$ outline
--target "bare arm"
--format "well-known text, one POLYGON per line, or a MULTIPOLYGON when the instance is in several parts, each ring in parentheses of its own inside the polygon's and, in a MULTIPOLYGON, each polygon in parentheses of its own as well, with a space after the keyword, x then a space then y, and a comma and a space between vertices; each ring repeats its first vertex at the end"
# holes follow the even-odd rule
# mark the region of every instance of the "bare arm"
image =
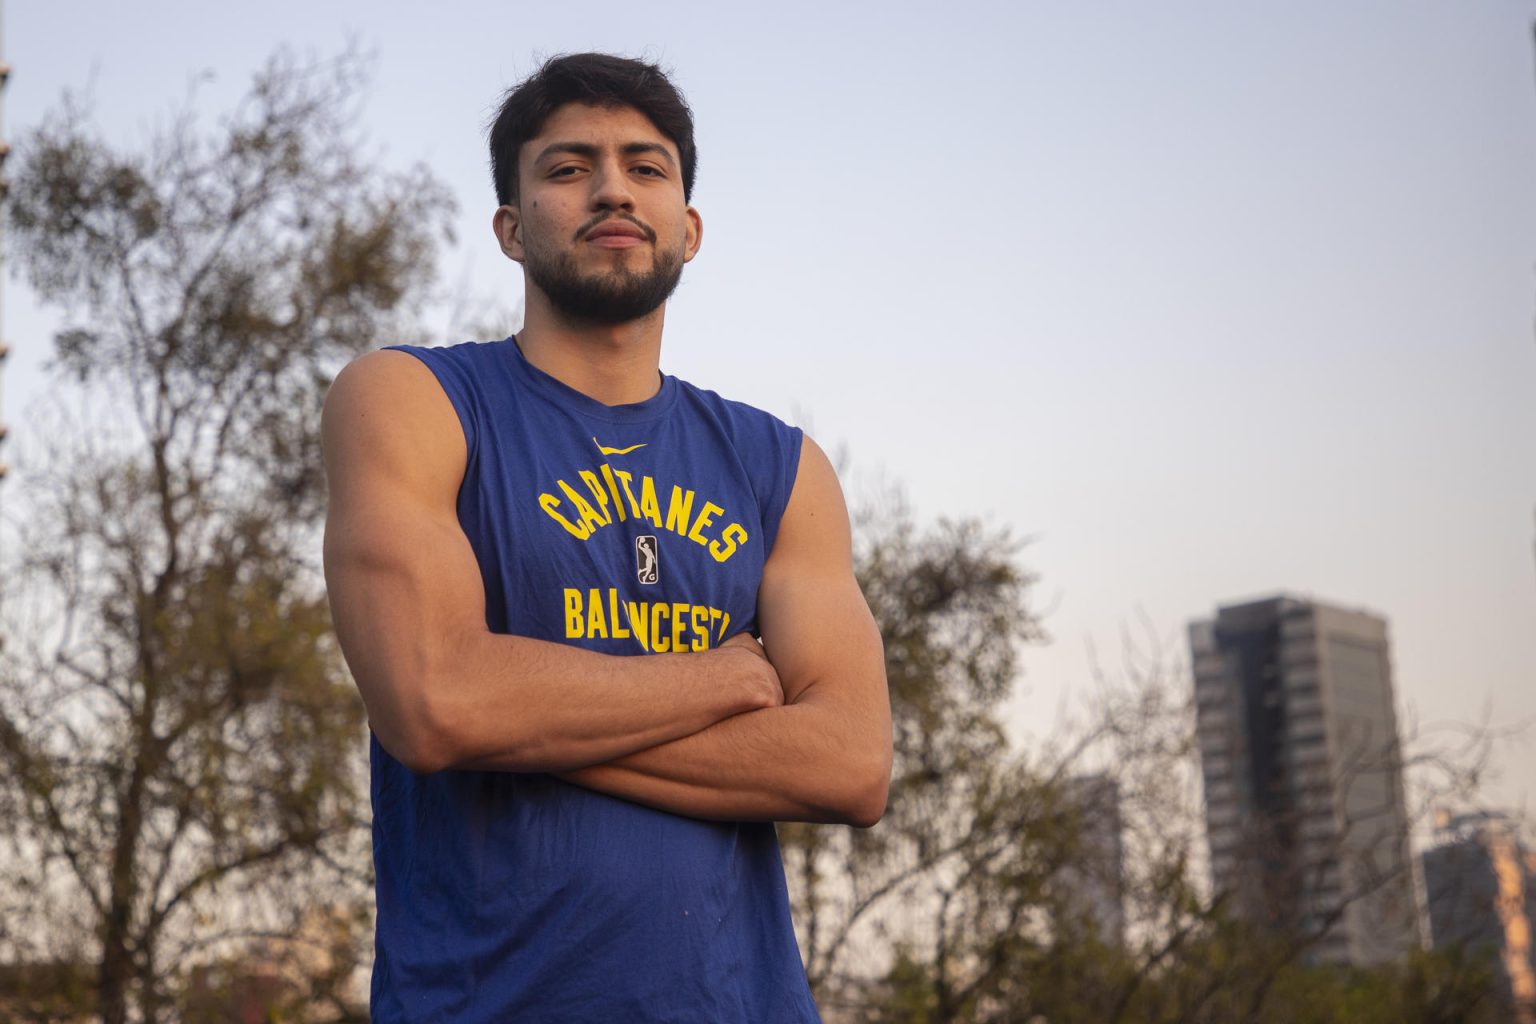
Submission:
POLYGON ((807 437, 803 447, 798 478, 760 587, 758 613, 766 653, 783 682, 786 704, 729 718, 693 735, 566 775, 580 785, 680 814, 728 820, 801 820, 871 825, 884 813, 891 763, 891 717, 880 635, 853 575, 848 518, 835 473, 822 451, 807 437))
POLYGON ((736 714, 779 704, 783 696, 773 669, 739 643, 708 652, 631 657, 604 655, 561 644, 492 633, 486 626, 483 582, 472 548, 457 519, 456 500, 466 465, 466 442, 456 414, 431 371, 410 354, 385 351, 364 356, 342 371, 327 398, 322 427, 330 495, 325 538, 325 570, 337 637, 364 699, 373 731, 387 750, 418 772, 465 767, 526 771, 566 770, 601 762, 691 734, 736 714))

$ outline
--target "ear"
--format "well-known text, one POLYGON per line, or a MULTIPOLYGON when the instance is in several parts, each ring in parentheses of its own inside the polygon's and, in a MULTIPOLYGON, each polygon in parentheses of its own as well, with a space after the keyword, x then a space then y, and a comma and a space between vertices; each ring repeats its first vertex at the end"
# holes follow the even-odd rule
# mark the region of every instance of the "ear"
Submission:
POLYGON ((701 216, 695 208, 688 206, 685 214, 687 221, 685 237, 684 263, 691 261, 697 253, 702 243, 703 228, 701 216))
POLYGON ((523 262, 524 254, 520 210, 517 206, 509 204, 498 207, 493 216, 492 226, 500 248, 507 257, 519 263, 523 262))

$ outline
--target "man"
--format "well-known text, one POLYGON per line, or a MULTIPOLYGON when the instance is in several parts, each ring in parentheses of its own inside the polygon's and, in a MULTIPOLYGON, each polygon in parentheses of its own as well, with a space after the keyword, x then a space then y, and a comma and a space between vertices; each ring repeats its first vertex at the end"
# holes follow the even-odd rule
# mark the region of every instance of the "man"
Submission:
POLYGON ((696 160, 691 113, 654 65, 597 54, 557 57, 508 94, 491 132, 496 239, 525 272, 526 327, 505 342, 373 352, 349 365, 328 395, 323 427, 331 496, 324 559, 337 633, 370 714, 378 923, 372 1014, 381 1021, 605 1021, 793 1022, 818 1020, 796 950, 773 821, 798 820, 872 825, 883 812, 890 771, 890 717, 879 635, 852 574, 848 519, 834 472, 817 445, 773 417, 659 373, 665 302, 702 242, 702 219, 689 204, 696 160))

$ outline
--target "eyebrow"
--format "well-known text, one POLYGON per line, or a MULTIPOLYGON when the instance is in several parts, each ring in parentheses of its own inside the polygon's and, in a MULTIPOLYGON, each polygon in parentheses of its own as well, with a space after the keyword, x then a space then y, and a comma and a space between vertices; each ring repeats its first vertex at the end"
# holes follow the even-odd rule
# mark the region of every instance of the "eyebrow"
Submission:
MULTIPOLYGON (((541 163, 551 156, 557 154, 569 154, 594 159, 599 155, 599 147, 589 143, 569 141, 552 143, 540 152, 534 162, 541 163)), ((643 154, 656 154, 663 158, 669 166, 676 166, 671 151, 664 145, 654 142, 635 141, 624 144, 620 152, 627 156, 643 154)))

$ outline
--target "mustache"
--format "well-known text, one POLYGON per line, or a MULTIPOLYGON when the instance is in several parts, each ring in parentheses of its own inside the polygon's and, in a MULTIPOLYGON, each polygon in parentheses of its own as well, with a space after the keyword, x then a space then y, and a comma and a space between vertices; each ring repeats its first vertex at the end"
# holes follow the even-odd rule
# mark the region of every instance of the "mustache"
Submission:
POLYGON ((622 220, 635 226, 644 234, 648 242, 655 244, 657 240, 657 236, 653 229, 630 214, 619 211, 619 213, 606 213, 600 214, 584 224, 575 233, 572 241, 580 241, 593 229, 606 221, 615 219, 622 220))

